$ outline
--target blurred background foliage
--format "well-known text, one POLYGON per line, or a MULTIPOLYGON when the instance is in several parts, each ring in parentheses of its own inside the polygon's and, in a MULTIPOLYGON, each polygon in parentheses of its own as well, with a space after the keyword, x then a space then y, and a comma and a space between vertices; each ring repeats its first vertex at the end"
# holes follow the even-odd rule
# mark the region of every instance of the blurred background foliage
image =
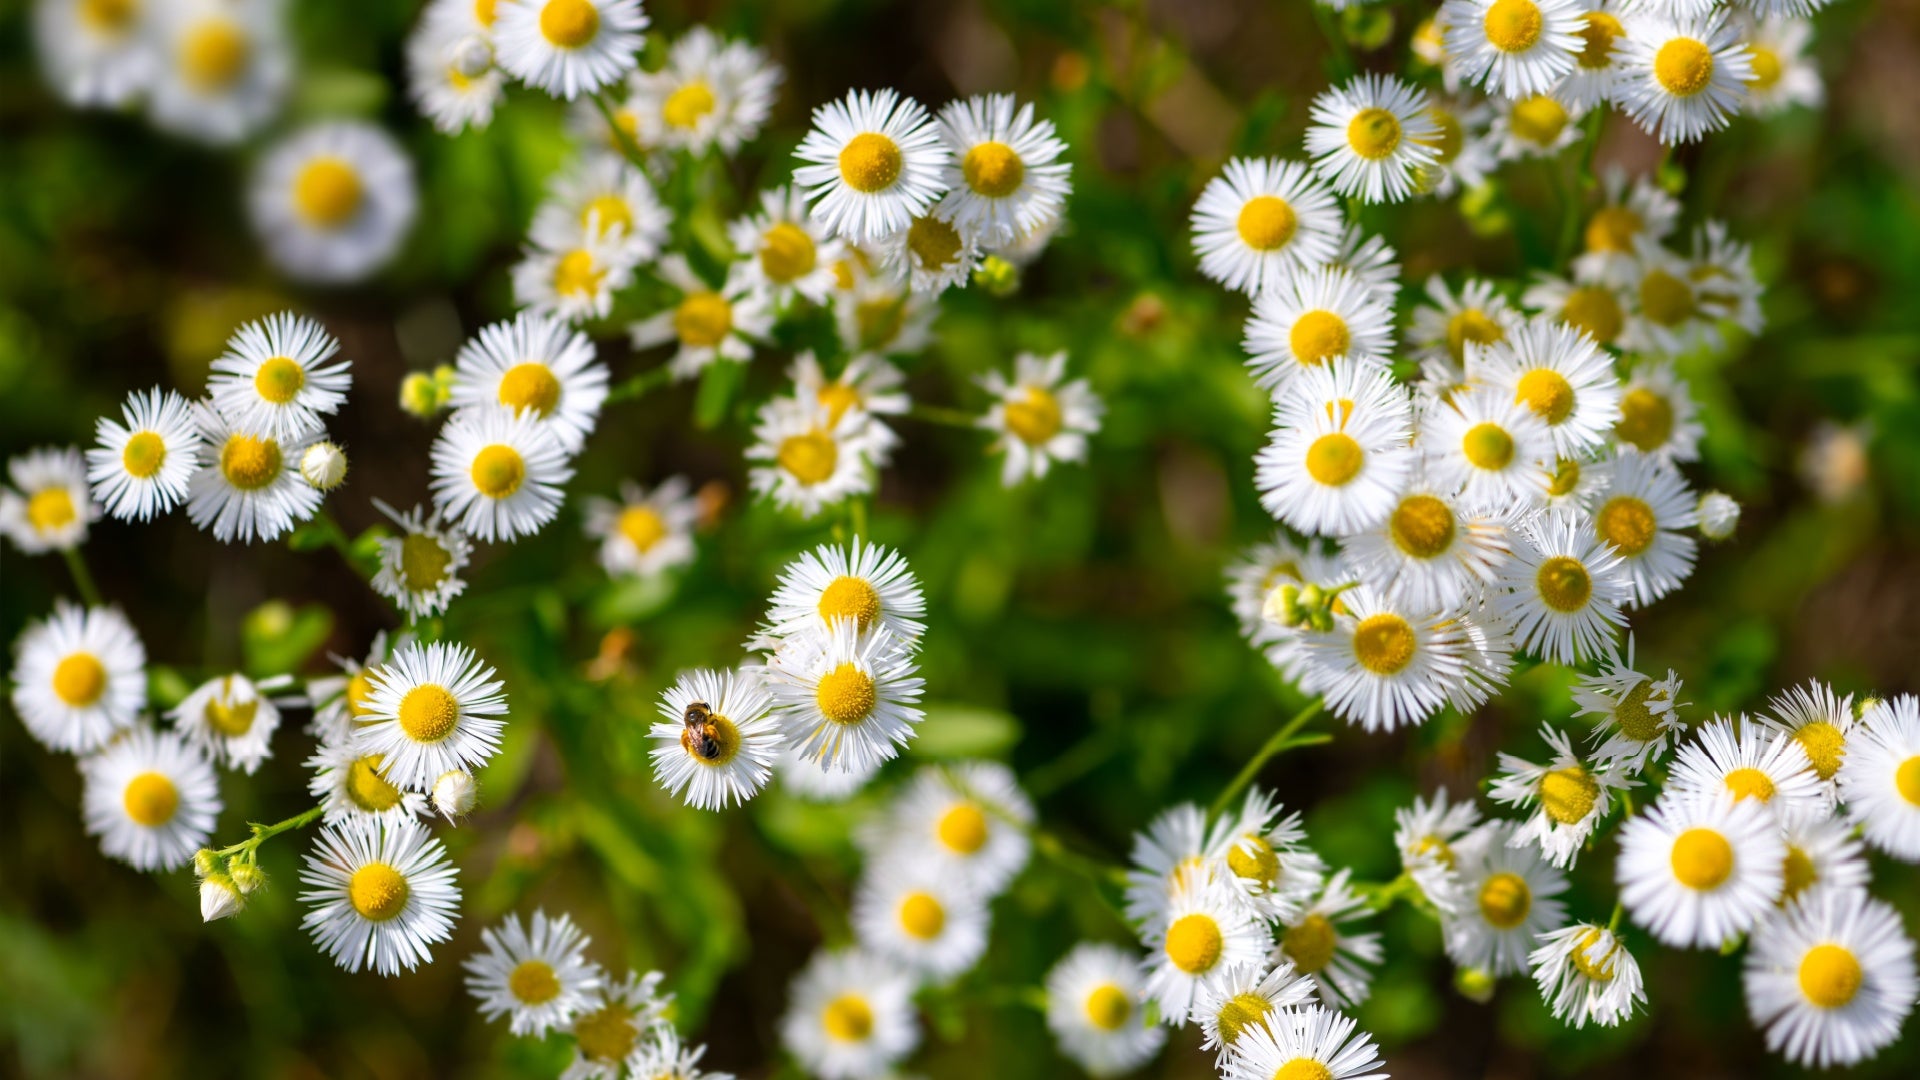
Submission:
MULTIPOLYGON (((764 350, 725 408, 698 409, 686 385, 608 408, 569 494, 610 493, 619 479, 690 475, 710 508, 695 566, 665 583, 609 584, 578 527, 577 506, 534 540, 483 550, 445 629, 501 669, 514 721, 469 825, 445 831, 467 893, 462 920, 432 966, 389 980, 337 971, 298 928, 297 837, 264 849, 276 885, 239 918, 203 927, 189 873, 148 878, 105 859, 81 830, 73 764, 0 723, 0 1071, 36 1076, 554 1077, 566 1047, 512 1038, 474 1013, 457 965, 502 912, 566 909, 590 930, 601 963, 665 969, 686 1031, 713 1044, 707 1064, 753 1076, 783 1075, 774 1030, 790 975, 818 943, 845 940, 853 822, 884 807, 884 790, 917 763, 981 755, 1013 763, 1057 842, 1113 863, 1158 807, 1211 797, 1301 701, 1239 637, 1221 591, 1225 562, 1273 528, 1254 498, 1251 461, 1268 419, 1237 348, 1246 303, 1197 277, 1184 219, 1199 188, 1231 153, 1299 155, 1308 102, 1328 81, 1333 56, 1307 3, 1242 0, 764 0, 744 3, 650 2, 655 39, 701 22, 766 47, 788 72, 769 134, 731 163, 705 167, 701 204, 676 235, 708 238, 762 186, 783 180, 811 107, 854 87, 894 86, 933 106, 964 93, 1014 90, 1060 126, 1075 168, 1069 226, 1012 299, 948 293, 934 346, 907 365, 917 401, 980 409, 970 378, 1025 350, 1066 349, 1110 406, 1090 464, 1006 493, 978 434, 902 421, 906 443, 872 507, 873 537, 904 549, 929 596, 929 717, 906 759, 848 806, 812 807, 773 790, 741 812, 694 813, 653 785, 644 736, 658 692, 681 667, 733 665, 782 564, 830 532, 749 503, 740 455, 752 406, 779 387, 787 355, 764 350)), ((1920 691, 1920 314, 1920 3, 1842 0, 1815 19, 1828 105, 1734 128, 1678 153, 1687 224, 1719 216, 1755 248, 1771 326, 1761 338, 1684 364, 1709 429, 1695 484, 1729 489, 1747 508, 1736 540, 1707 549, 1691 583, 1634 620, 1642 666, 1680 671, 1697 721, 1814 675, 1849 691, 1920 691), (1820 423, 1844 424, 1864 456, 1839 461, 1839 497, 1816 497, 1798 462, 1820 423)), ((402 375, 449 360, 465 335, 512 310, 507 270, 546 177, 569 154, 559 104, 516 90, 490 131, 438 137, 396 90, 413 0, 291 3, 301 71, 283 125, 347 113, 377 119, 416 159, 423 211, 401 260, 373 284, 346 291, 301 291, 266 270, 241 206, 252 147, 218 153, 165 140, 136 117, 63 111, 38 81, 20 0, 0 14, 0 451, 79 443, 129 390, 164 382, 192 394, 237 322, 288 305, 321 318, 354 361, 355 395, 335 426, 354 473, 329 505, 351 534, 376 524, 373 496, 404 507, 425 499, 429 430, 394 404, 402 375)), ((1574 1033, 1552 1022, 1529 982, 1510 979, 1485 1006, 1456 995, 1434 925, 1402 906, 1385 917, 1387 961, 1360 1016, 1397 1076, 1786 1075, 1744 1019, 1736 958, 1655 949, 1636 934, 1652 1008, 1621 1030, 1574 1033)), ((178 514, 150 527, 97 523, 86 552, 103 589, 144 635, 163 700, 222 670, 323 672, 398 620, 332 550, 218 546, 178 514)), ((1351 731, 1273 762, 1259 778, 1307 814, 1313 845, 1364 880, 1392 878, 1391 809, 1441 783, 1464 793, 1492 770, 1495 751, 1537 752, 1537 724, 1570 714, 1565 675, 1536 668, 1490 708, 1387 737, 1351 731)), ((929 1037, 912 1070, 934 1077, 1073 1075, 1022 994, 1076 938, 1131 939, 1066 861, 1040 857, 996 908, 993 944, 979 969, 925 1002, 929 1037)), ((1448 203, 1366 208, 1360 220, 1400 249, 1407 301, 1434 271, 1517 278, 1550 264, 1567 206, 1548 162, 1505 166, 1495 201, 1471 223, 1448 203)), ((257 776, 225 775, 221 839, 308 805, 297 711, 257 776)), ((59 562, 7 550, 0 565, 0 636, 10 640, 71 587, 59 562)), ((1611 905, 1611 842, 1575 874, 1572 914, 1602 918, 1611 905)), ((1605 126, 1598 160, 1647 172, 1661 151, 1616 117, 1605 126)), ((1876 890, 1920 926, 1920 874, 1875 857, 1876 890)), ((1355 57, 1361 68, 1400 70, 1418 3, 1395 3, 1392 41, 1355 57)), ((1177 1033, 1149 1075, 1212 1076, 1191 1028, 1177 1033)), ((1920 1042, 1909 1033, 1860 1075, 1914 1076, 1920 1042)), ((617 378, 656 364, 609 329, 601 346, 617 378)))

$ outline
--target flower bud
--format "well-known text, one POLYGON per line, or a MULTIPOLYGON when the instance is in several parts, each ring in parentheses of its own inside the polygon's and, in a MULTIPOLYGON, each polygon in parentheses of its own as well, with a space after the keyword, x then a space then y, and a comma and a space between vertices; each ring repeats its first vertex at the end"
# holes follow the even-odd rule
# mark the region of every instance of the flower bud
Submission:
POLYGON ((1267 591, 1262 610, 1262 617, 1267 621, 1290 627, 1295 626, 1300 622, 1302 614, 1299 603, 1299 588, 1289 583, 1267 591))
POLYGON ((974 282, 994 297, 1003 298, 1013 295, 1019 289, 1020 277, 1019 269, 1010 261, 997 255, 988 255, 983 259, 973 274, 974 282))
POLYGON ((1484 969, 1462 967, 1455 970, 1454 984, 1456 991, 1470 1000, 1480 1004, 1485 1004, 1491 1000, 1496 986, 1496 980, 1484 969))
POLYGON ((451 822, 471 812, 477 800, 477 784, 472 774, 464 770, 453 770, 442 775, 434 784, 431 795, 434 807, 451 822))
POLYGON ((244 897, 231 878, 218 872, 203 877, 200 882, 200 900, 203 922, 212 922, 238 914, 246 906, 244 897))
POLYGON ((1710 540, 1720 541, 1730 538, 1736 530, 1742 508, 1731 496, 1719 491, 1706 492, 1700 499, 1698 509, 1698 529, 1702 536, 1710 540))
POLYGON ((219 868, 220 863, 218 855, 212 849, 202 848, 195 852, 193 863, 196 875, 200 877, 206 877, 216 872, 219 868))
POLYGON ((435 378, 428 373, 416 372, 405 376, 400 387, 399 402, 402 409, 410 414, 423 419, 430 418, 442 407, 443 399, 435 378))
POLYGON ((494 60, 493 50, 486 39, 477 34, 468 36, 453 44, 448 52, 449 66, 463 77, 469 79, 476 78, 484 74, 492 67, 494 60))
POLYGON ((348 468, 348 459, 343 449, 330 441, 322 441, 311 446, 303 453, 300 463, 300 474, 311 487, 324 492, 334 490, 344 481, 348 468))
POLYGON ((267 874, 252 862, 236 862, 230 866, 229 871, 232 882, 242 895, 250 895, 267 885, 267 874))

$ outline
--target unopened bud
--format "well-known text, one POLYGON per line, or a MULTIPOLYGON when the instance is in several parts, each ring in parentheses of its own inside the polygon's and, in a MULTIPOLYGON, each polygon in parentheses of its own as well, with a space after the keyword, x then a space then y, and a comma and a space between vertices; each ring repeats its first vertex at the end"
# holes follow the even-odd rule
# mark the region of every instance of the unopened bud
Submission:
POLYGON ((267 885, 267 874, 254 863, 237 861, 230 866, 229 871, 232 882, 242 895, 250 895, 267 885))
POLYGON ((221 872, 203 876, 200 882, 200 903, 203 922, 212 922, 238 914, 246 906, 244 897, 231 878, 221 872))
POLYGON ((1454 987, 1463 996, 1479 1004, 1485 1004, 1492 999, 1497 982, 1492 975, 1483 969, 1462 967, 1455 970, 1454 987))
POLYGON ((1002 298, 1012 295, 1017 291, 1020 283, 1019 269, 1010 261, 997 255, 988 255, 981 261, 973 276, 975 282, 991 295, 1002 298))
POLYGON ((1698 529, 1702 536, 1710 540, 1726 540, 1734 534, 1741 514, 1741 506, 1730 496, 1720 491, 1711 491, 1700 498, 1698 509, 1698 529))
POLYGON ((202 848, 194 853, 193 862, 196 875, 200 877, 206 877, 216 872, 220 865, 218 856, 212 849, 202 848))
POLYGON ((440 408, 443 402, 437 383, 431 374, 417 372, 405 376, 400 387, 399 402, 402 409, 410 414, 423 419, 432 417, 440 408))
POLYGON ((1299 588, 1291 584, 1285 584, 1272 589, 1267 592, 1262 609, 1262 617, 1267 621, 1290 627, 1297 625, 1299 621, 1300 609, 1298 601, 1299 588))
POLYGON ((442 775, 434 784, 431 795, 434 808, 451 822, 471 812, 477 802, 477 784, 472 774, 464 770, 453 770, 442 775))
POLYGON ((487 40, 479 35, 469 35, 453 45, 448 53, 450 67, 465 78, 472 79, 484 74, 493 65, 494 59, 493 51, 487 40))
POLYGON ((348 459, 343 449, 330 441, 322 441, 311 446, 303 453, 300 463, 300 473, 310 486, 323 492, 335 489, 344 481, 348 468, 348 459))

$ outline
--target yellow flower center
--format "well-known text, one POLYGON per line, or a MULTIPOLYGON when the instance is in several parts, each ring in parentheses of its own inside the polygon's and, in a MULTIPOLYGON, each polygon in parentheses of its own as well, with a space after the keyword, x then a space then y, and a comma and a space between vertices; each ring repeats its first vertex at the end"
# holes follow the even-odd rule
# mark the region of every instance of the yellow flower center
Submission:
POLYGON ((1597 928, 1590 928, 1574 945, 1571 955, 1571 963, 1581 974, 1596 982, 1609 982, 1615 977, 1616 967, 1613 958, 1620 948, 1617 940, 1597 962, 1590 957, 1589 950, 1600 941, 1601 931, 1597 928))
POLYGON ((1006 403, 1004 410, 1005 421, 1009 431, 1030 446, 1042 446, 1058 435, 1064 424, 1062 412, 1054 395, 1044 388, 1028 385, 1024 399, 1006 403))
POLYGON ((1332 922, 1323 915, 1311 912, 1294 925, 1287 928, 1282 936, 1282 950, 1301 974, 1314 974, 1325 968, 1335 955, 1337 943, 1337 932, 1332 922))
POLYGON ((980 850, 987 842, 989 830, 986 816, 980 808, 969 802, 961 802, 948 809, 942 816, 936 826, 936 833, 943 846, 957 854, 970 855, 980 850))
POLYGON ((1643 224, 1638 214, 1626 206, 1607 206, 1597 210, 1585 228, 1584 237, 1587 250, 1591 252, 1630 253, 1643 224))
POLYGON ((1488 9, 1484 18, 1484 27, 1488 41, 1497 49, 1510 53, 1524 52, 1534 46, 1542 36, 1544 22, 1542 12, 1532 0, 1497 0, 1488 9))
POLYGON ((1024 180, 1025 164, 1010 146, 997 141, 988 141, 976 145, 969 150, 962 161, 962 173, 967 184, 977 194, 991 198, 1004 198, 1017 192, 1024 180))
POLYGON ((648 506, 638 505, 625 508, 618 517, 617 528, 620 533, 635 550, 643 554, 668 535, 668 530, 664 521, 658 513, 648 506))
POLYGON ((393 867, 379 862, 369 862, 356 869, 349 880, 348 891, 351 904, 362 917, 372 922, 383 922, 398 916, 405 908, 411 892, 406 877, 393 867))
POLYGON ((592 253, 585 249, 575 249, 564 254, 555 264, 553 275, 553 287, 558 295, 571 297, 587 297, 597 292, 608 271, 598 267, 592 253))
POLYGON ((1714 69, 1714 59, 1710 50, 1704 43, 1691 38, 1679 37, 1668 41, 1659 48, 1654 59, 1653 68, 1656 79, 1667 92, 1678 97, 1690 97, 1707 88, 1710 83, 1714 69))
POLYGON ((537 415, 543 417, 548 416, 560 401, 561 384, 548 366, 538 362, 523 362, 509 369, 500 380, 497 395, 500 404, 511 409, 517 414, 530 409, 537 415))
POLYGON ((1093 1026, 1103 1031, 1117 1031, 1126 1023, 1132 1012, 1132 1002, 1127 993, 1115 984, 1107 983, 1095 987, 1087 996, 1084 1005, 1088 1020, 1093 1026))
POLYGON ((881 610, 880 596, 871 584, 861 578, 843 575, 835 578, 822 592, 817 608, 822 618, 830 624, 836 620, 853 619, 861 631, 866 630, 881 610))
POLYGON ((1824 942, 1808 950, 1800 964, 1798 978, 1802 993, 1811 1004, 1824 1009, 1836 1009, 1849 1004, 1857 994, 1863 982, 1863 970, 1856 957, 1845 946, 1824 942))
POLYGON ((1406 619, 1394 613, 1379 613, 1361 621, 1355 629, 1352 646, 1355 658, 1364 667, 1377 675, 1390 676, 1404 669, 1414 658, 1417 641, 1415 633, 1406 619))
POLYGON ((112 32, 124 30, 132 24, 138 12, 137 0, 80 0, 79 13, 82 22, 97 31, 112 32))
POLYGON ((1290 1059, 1278 1067, 1273 1076, 1273 1080, 1333 1080, 1333 1073, 1325 1064, 1310 1058, 1301 1057, 1290 1059))
POLYGON ((258 490, 271 484, 281 474, 282 456, 278 443, 274 440, 236 433, 229 436, 221 450, 220 465, 223 476, 232 487, 245 491, 258 490))
POLYGON ((1217 1027, 1222 1043, 1229 1046, 1234 1045, 1245 1031, 1255 1026, 1264 1027, 1266 1018, 1273 1009, 1273 1004, 1261 995, 1246 991, 1229 998, 1220 1008, 1216 1017, 1217 1027))
POLYGON ((923 270, 935 271, 954 263, 962 248, 963 242, 958 230, 950 223, 929 215, 913 219, 908 229, 906 243, 909 251, 923 270))
POLYGON ((1550 496, 1558 498, 1568 495, 1578 486, 1581 475, 1581 465, 1577 460, 1568 458, 1557 458, 1554 473, 1549 482, 1548 492, 1550 496))
POLYGON ((600 19, 598 9, 588 0, 547 0, 539 16, 539 24, 542 35, 550 44, 563 49, 573 49, 589 44, 597 36, 600 19))
POLYGON ((436 588, 446 579, 453 556, 434 536, 424 533, 411 533, 401 540, 400 574, 405 588, 416 593, 436 588))
POLYGON ((1622 397, 1620 405, 1621 417, 1615 428, 1615 436, 1644 452, 1652 452, 1665 445, 1672 435, 1675 414, 1670 403, 1652 390, 1643 387, 1629 390, 1622 397))
POLYGON ((1360 474, 1365 461, 1365 452, 1356 439, 1343 432, 1332 432, 1318 437, 1308 448, 1304 463, 1309 474, 1318 483, 1329 486, 1343 486, 1360 474))
POLYGON ((1249 247, 1257 251, 1272 251, 1284 247, 1295 235, 1298 225, 1297 214, 1285 200, 1273 195, 1260 195, 1248 200, 1239 213, 1236 226, 1239 237, 1249 247))
POLYGON ((1561 135, 1570 119, 1565 107, 1551 96, 1542 94, 1528 97, 1513 104, 1509 112, 1509 126, 1513 134, 1524 141, 1543 147, 1552 145, 1561 135))
POLYGON ((1510 930, 1523 924, 1531 909, 1531 891, 1525 879, 1519 875, 1511 872, 1498 872, 1487 878, 1480 889, 1477 906, 1486 922, 1502 930, 1510 930))
POLYGON ((732 303, 718 292, 698 291, 687 294, 676 308, 673 320, 675 331, 684 346, 699 348, 711 348, 720 345, 731 331, 733 323, 732 303))
POLYGON ((1581 766, 1576 765, 1547 772, 1542 778, 1539 787, 1543 808, 1552 819, 1562 824, 1573 825, 1584 819, 1594 806, 1601 792, 1600 784, 1581 766))
POLYGON ((508 987, 510 994, 519 1002, 530 1005, 537 1005, 550 1001, 559 995, 561 988, 557 975, 551 965, 540 959, 528 959, 517 964, 508 975, 508 987))
POLYGON ((597 235, 604 236, 615 228, 630 230, 633 224, 631 210, 627 200, 618 194, 608 193, 599 195, 588 201, 581 214, 581 224, 583 228, 597 219, 597 235))
POLYGON ((866 132, 853 137, 840 152, 838 162, 842 179, 851 188, 858 192, 870 194, 886 190, 894 184, 902 172, 903 158, 900 150, 893 140, 882 134, 866 132))
POLYGON ((496 16, 496 8, 497 0, 474 0, 473 11, 476 20, 481 26, 489 28, 493 26, 496 16))
POLYGON ((1389 535, 1399 550, 1415 558, 1428 559, 1441 555, 1449 549, 1456 532, 1455 516, 1445 502, 1434 496, 1426 494, 1414 494, 1403 499, 1389 518, 1389 535))
POLYGON ((842 725, 860 723, 871 714, 877 699, 875 683, 870 675, 851 662, 843 662, 821 677, 816 688, 816 701, 819 709, 827 719, 842 725))
POLYGON ((1920 806, 1920 754, 1905 759, 1896 770, 1894 786, 1903 799, 1913 805, 1920 806))
POLYGON ((898 916, 902 930, 912 938, 922 941, 936 940, 944 928, 946 916, 943 905, 931 894, 915 891, 905 896, 899 905, 898 916))
POLYGON ((1447 347, 1456 364, 1464 361, 1466 344, 1470 342, 1482 345, 1488 345, 1503 340, 1505 336, 1504 327, 1478 307, 1467 307, 1450 317, 1446 329, 1447 347))
POLYGON ((1568 293, 1561 312, 1562 321, 1588 334, 1597 344, 1611 344, 1618 336, 1624 324, 1624 313, 1618 300, 1612 291, 1602 286, 1589 285, 1575 288, 1568 293))
POLYGON ((362 810, 373 813, 383 812, 399 804, 404 794, 380 774, 384 755, 374 754, 358 757, 349 765, 345 791, 350 801, 362 810))
POLYGON ((366 673, 363 669, 353 674, 348 680, 343 695, 349 716, 357 720, 368 715, 370 711, 369 703, 372 695, 372 684, 366 673))
POLYGON ((26 515, 29 523, 36 532, 43 533, 66 527, 76 519, 77 513, 72 497, 64 487, 50 487, 34 493, 27 501, 26 515))
POLYGON ((341 227, 352 219, 362 202, 363 187, 356 171, 347 161, 336 157, 318 157, 307 163, 295 177, 293 195, 294 206, 304 220, 316 228, 329 229, 341 227))
POLYGON ((1536 572, 1536 589, 1543 602, 1554 611, 1569 613, 1580 611, 1590 599, 1592 590, 1591 576, 1582 563, 1572 557, 1556 556, 1543 560, 1536 572))
POLYGON ((127 817, 136 824, 150 828, 162 826, 172 820, 178 808, 179 793, 171 779, 157 772, 148 771, 134 776, 127 784, 123 792, 123 805, 127 817))
POLYGON ((1822 781, 1831 780, 1840 766, 1845 750, 1845 736, 1836 726, 1824 720, 1817 720, 1806 723, 1794 732, 1794 738, 1805 751, 1814 770, 1822 781))
POLYGON ((1461 444, 1463 453, 1469 463, 1478 468, 1493 471, 1504 469, 1512 460, 1514 453, 1514 442, 1511 436, 1504 428, 1493 422, 1481 422, 1472 427, 1463 435, 1461 444))
POLYGON ((1636 497, 1623 495, 1608 500, 1595 517, 1596 530, 1601 538, 1616 548, 1621 555, 1631 557, 1640 555, 1648 549, 1657 537, 1657 521, 1650 506, 1643 500, 1636 497))
POLYGON ((1671 869, 1680 883, 1695 890, 1706 891, 1719 887, 1732 874, 1734 854, 1731 845, 1718 831, 1696 826, 1685 831, 1675 839, 1670 854, 1671 869))
POLYGON ((525 462, 518 450, 503 444, 491 444, 482 448, 475 456, 470 470, 471 480, 482 495, 494 499, 503 499, 515 494, 525 479, 525 462))
POLYGON ((276 405, 283 405, 293 400, 304 386, 306 379, 306 373, 299 363, 286 356, 275 356, 264 361, 257 370, 254 379, 256 391, 263 400, 276 405))
POLYGON ((251 729, 258 710, 258 700, 227 702, 216 696, 208 700, 203 710, 204 719, 212 729, 224 736, 231 738, 243 736, 251 729))
POLYGON ((1456 865, 1457 857, 1450 844, 1437 834, 1429 834, 1418 841, 1414 846, 1414 855, 1419 856, 1432 855, 1436 860, 1450 869, 1456 865))
POLYGON ((1583 26, 1576 32, 1583 41, 1583 46, 1577 58, 1580 67, 1590 70, 1601 70, 1610 66, 1612 49, 1616 40, 1625 36, 1624 27, 1616 17, 1606 12, 1596 11, 1585 13, 1583 26))
POLYGON ((1630 739, 1640 742, 1646 742, 1658 736, 1661 730, 1660 718, 1647 706, 1653 692, 1653 686, 1650 680, 1642 680, 1631 689, 1616 708, 1613 715, 1623 734, 1630 739))
POLYGON ((1575 402, 1574 390, 1566 378, 1559 373, 1547 368, 1535 368, 1524 373, 1517 383, 1515 401, 1525 403, 1533 413, 1550 425, 1562 424, 1572 412, 1575 402))
POLYGON ((1402 133, 1401 124, 1392 112, 1378 107, 1371 107, 1360 111, 1348 122, 1347 135, 1350 148, 1362 158, 1375 161, 1382 160, 1392 155, 1400 144, 1402 133))
POLYGON ((682 727, 681 742, 684 750, 703 764, 716 767, 728 764, 737 754, 743 740, 737 725, 724 715, 712 712, 697 733, 692 727, 682 727), (696 734, 704 734, 705 740, 696 738, 696 734), (709 743, 713 753, 706 753, 709 743))
POLYGON ((413 688, 404 695, 397 710, 399 725, 409 738, 418 743, 434 743, 452 735, 461 716, 458 700, 445 687, 429 683, 413 688))
POLYGON ((1793 899, 1818 880, 1818 872, 1810 856, 1800 847, 1789 845, 1783 861, 1783 894, 1780 901, 1782 905, 1793 899))
POLYGON ((68 655, 59 661, 54 670, 51 681, 54 694, 69 707, 84 708, 92 705, 100 699, 107 687, 107 674, 103 665, 94 655, 84 652, 77 652, 68 655))
POLYGON ((1429 107, 1427 111, 1437 130, 1432 136, 1414 141, 1433 148, 1436 152, 1438 165, 1446 165, 1453 161, 1464 146, 1464 127, 1456 114, 1449 109, 1435 105, 1429 107))
POLYGON ((1783 72, 1783 66, 1777 51, 1754 42, 1749 42, 1748 46, 1753 76, 1748 83, 1753 90, 1764 92, 1769 90, 1777 84, 1783 72))
POLYGON ((179 48, 178 61, 183 80, 191 87, 203 93, 213 93, 226 89, 236 82, 246 67, 252 45, 240 26, 226 19, 216 17, 203 20, 184 35, 179 48))
POLYGON ((872 1009, 864 998, 855 993, 845 993, 831 1000, 823 1010, 821 1020, 823 1028, 831 1038, 841 1042, 860 1042, 866 1040, 871 1034, 875 1022, 872 1009))
POLYGON ((717 102, 711 87, 704 79, 696 79, 680 87, 668 96, 662 107, 662 118, 668 126, 684 130, 691 129, 715 110, 717 102))
POLYGON ((817 248, 811 236, 800 226, 787 222, 773 224, 763 235, 758 256, 763 272, 774 283, 790 283, 812 272, 817 264, 817 248))
POLYGON ((1244 837, 1229 850, 1226 860, 1230 871, 1240 878, 1271 887, 1280 875, 1280 864, 1278 855, 1266 839, 1257 835, 1250 834, 1244 837))
POLYGON ((822 385, 816 395, 816 400, 822 405, 827 407, 830 424, 837 424, 849 409, 865 405, 859 390, 845 383, 835 382, 822 385))
POLYGON ((141 431, 131 436, 123 448, 122 457, 123 467, 127 474, 138 479, 145 479, 154 475, 162 468, 166 460, 167 448, 162 437, 153 431, 141 431))
POLYGON ((1331 358, 1346 355, 1350 347, 1351 337, 1348 325, 1338 314, 1324 310, 1313 310, 1303 314, 1295 320, 1289 332, 1289 347, 1296 360, 1303 365, 1318 365, 1331 358))
POLYGON ((639 1032, 629 1009, 617 1003, 609 1002, 600 1009, 582 1016, 575 1022, 573 1033, 582 1055, 594 1062, 623 1062, 632 1051, 638 1040, 639 1032))
POLYGON ((1653 269, 1643 277, 1639 289, 1642 313, 1651 321, 1663 327, 1677 326, 1692 316, 1696 309, 1694 294, 1690 285, 1683 279, 1660 269, 1653 269))
POLYGON ((824 433, 816 430, 783 439, 776 454, 777 464, 803 486, 813 486, 827 481, 835 472, 838 458, 838 449, 832 438, 824 433))
POLYGON ((1211 971, 1220 959, 1224 946, 1224 939, 1218 923, 1210 914, 1192 913, 1175 920, 1168 930, 1164 946, 1165 953, 1174 966, 1187 974, 1198 975, 1211 971))

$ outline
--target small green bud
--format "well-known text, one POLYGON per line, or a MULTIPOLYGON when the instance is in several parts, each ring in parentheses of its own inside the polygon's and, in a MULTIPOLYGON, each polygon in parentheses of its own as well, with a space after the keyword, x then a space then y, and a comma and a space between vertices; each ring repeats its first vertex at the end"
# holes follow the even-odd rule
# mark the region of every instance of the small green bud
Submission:
POLYGON ((987 255, 973 273, 973 281, 995 298, 1005 298, 1017 292, 1020 284, 1020 271, 1013 263, 997 255, 987 255))
POLYGON ((1480 1004, 1485 1004, 1492 999, 1496 984, 1494 977, 1485 970, 1476 968, 1459 968, 1455 970, 1454 987, 1463 997, 1480 1004))
POLYGON ((399 400, 400 407, 410 414, 422 419, 431 418, 440 408, 440 397, 434 378, 426 373, 415 372, 406 376, 400 385, 399 400))
POLYGON ((230 865, 229 874, 233 883, 243 895, 249 895, 266 886, 268 878, 265 872, 252 862, 236 862, 230 865))

